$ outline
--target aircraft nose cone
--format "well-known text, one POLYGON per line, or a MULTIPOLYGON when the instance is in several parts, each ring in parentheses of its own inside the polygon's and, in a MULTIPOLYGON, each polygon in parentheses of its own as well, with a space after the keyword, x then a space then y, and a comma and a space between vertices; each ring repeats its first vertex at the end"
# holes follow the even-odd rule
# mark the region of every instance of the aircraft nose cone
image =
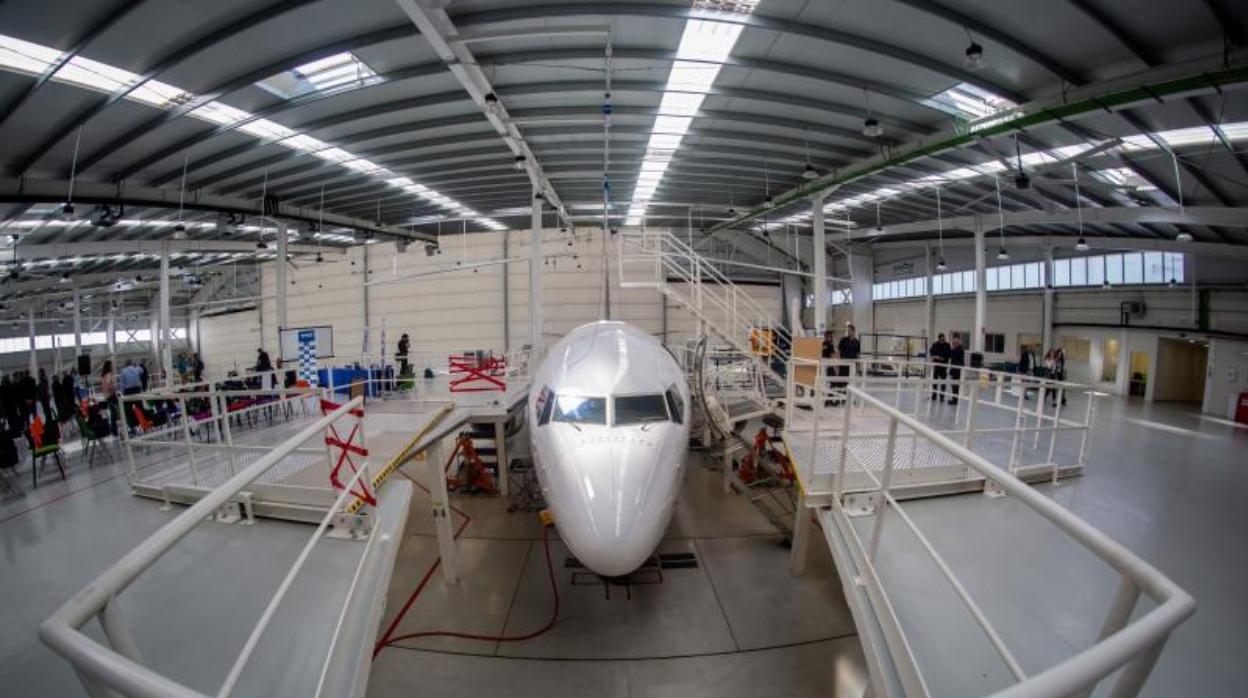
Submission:
POLYGON ((654 552, 670 520, 678 473, 676 463, 661 464, 657 448, 633 443, 606 443, 576 449, 577 462, 563 462, 555 469, 560 475, 552 479, 547 495, 561 537, 574 556, 591 571, 604 576, 621 576, 638 568, 654 552))

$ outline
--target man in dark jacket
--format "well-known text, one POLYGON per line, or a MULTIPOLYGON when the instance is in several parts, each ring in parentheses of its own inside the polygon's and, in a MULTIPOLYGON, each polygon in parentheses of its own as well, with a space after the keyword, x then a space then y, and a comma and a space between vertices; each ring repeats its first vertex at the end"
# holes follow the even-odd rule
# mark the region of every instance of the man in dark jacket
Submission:
POLYGON ((950 351, 950 364, 949 375, 951 382, 950 388, 951 392, 951 397, 948 401, 950 405, 956 405, 958 400, 959 390, 959 383, 962 371, 961 367, 965 366, 965 350, 959 333, 952 334, 952 345, 950 351))
POLYGON ((272 371, 273 369, 270 357, 266 351, 262 348, 258 348, 257 362, 254 368, 256 372, 272 371))
POLYGON ((409 335, 403 332, 397 345, 396 357, 399 363, 399 376, 407 376, 409 373, 409 367, 408 358, 410 343, 409 335))
POLYGON ((931 400, 945 401, 946 380, 948 376, 948 371, 947 367, 950 361, 952 350, 943 333, 939 333, 936 341, 931 346, 929 350, 929 360, 935 364, 933 371, 933 381, 931 400))
MULTIPOLYGON (((1032 376, 1033 370, 1035 363, 1034 355, 1029 345, 1022 345, 1020 353, 1020 357, 1017 368, 1017 372, 1024 376, 1032 376)), ((1028 388, 1023 387, 1022 392, 1023 399, 1029 399, 1028 388)))

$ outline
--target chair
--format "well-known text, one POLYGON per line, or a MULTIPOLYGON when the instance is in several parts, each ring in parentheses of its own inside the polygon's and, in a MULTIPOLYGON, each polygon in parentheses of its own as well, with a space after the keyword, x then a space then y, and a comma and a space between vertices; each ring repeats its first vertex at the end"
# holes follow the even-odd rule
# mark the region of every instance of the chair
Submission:
POLYGON ((54 423, 45 426, 41 419, 37 418, 25 432, 32 457, 32 476, 33 488, 37 488, 38 471, 41 464, 45 464, 48 456, 52 455, 63 480, 67 480, 60 454, 60 434, 54 423))
POLYGON ((95 454, 102 447, 105 455, 111 461, 114 459, 104 443, 103 438, 80 414, 74 414, 83 448, 83 456, 88 462, 88 467, 92 467, 95 454))

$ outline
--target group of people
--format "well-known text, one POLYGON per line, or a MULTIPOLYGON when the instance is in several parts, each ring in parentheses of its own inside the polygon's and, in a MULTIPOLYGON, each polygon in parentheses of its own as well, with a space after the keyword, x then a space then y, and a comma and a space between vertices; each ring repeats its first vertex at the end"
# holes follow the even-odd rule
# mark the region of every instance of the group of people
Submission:
POLYGON ((28 371, 18 371, 0 379, 0 412, 6 423, 8 434, 22 433, 36 416, 41 416, 44 422, 64 422, 72 418, 78 401, 85 386, 73 369, 49 378, 44 368, 38 368, 37 378, 28 371))
POLYGON ((952 333, 952 343, 946 340, 946 334, 938 333, 937 339, 931 346, 928 353, 930 362, 936 364, 933 368, 933 382, 930 400, 944 402, 953 405, 957 405, 962 370, 965 365, 966 354, 960 333, 952 333))
MULTIPOLYGON (((1060 346, 1052 348, 1046 351, 1041 361, 1037 363, 1033 346, 1024 344, 1020 348, 1020 355, 1016 371, 1021 374, 1062 381, 1066 381, 1066 356, 1064 351, 1060 346)), ((1044 399, 1052 405, 1057 403, 1057 391, 1050 387, 1045 387, 1044 399)), ((1060 397, 1062 404, 1066 405, 1066 398, 1064 394, 1060 397)), ((1030 399, 1025 390, 1023 399, 1030 399)))
POLYGON ((196 352, 184 352, 179 354, 174 363, 175 370, 183 383, 190 382, 198 383, 202 382, 205 365, 196 352))
MULTIPOLYGON (((838 341, 832 329, 825 330, 821 350, 821 358, 828 359, 855 360, 859 358, 861 350, 860 341, 856 335, 856 327, 851 323, 847 323, 845 335, 838 341)), ((831 402, 834 406, 840 404, 843 398, 840 394, 844 391, 844 386, 848 383, 849 365, 829 366, 826 370, 826 375, 831 376, 845 377, 846 380, 833 381, 833 397, 831 402)))

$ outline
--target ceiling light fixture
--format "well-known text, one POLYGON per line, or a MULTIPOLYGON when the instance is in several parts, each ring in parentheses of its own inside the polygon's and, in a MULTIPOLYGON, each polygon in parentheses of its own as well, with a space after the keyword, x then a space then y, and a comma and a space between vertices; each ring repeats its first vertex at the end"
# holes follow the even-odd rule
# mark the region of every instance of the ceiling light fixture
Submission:
POLYGON ((998 202, 1000 243, 1000 248, 997 255, 997 259, 1003 261, 1009 259, 1009 254, 1005 246, 1004 228, 1005 224, 1000 181, 1000 177, 994 177, 998 202))
POLYGON ((975 41, 969 30, 970 29, 966 29, 969 44, 965 50, 964 65, 971 70, 982 70, 986 65, 986 61, 983 47, 975 41))
POLYGON ((1072 174, 1074 183, 1076 202, 1075 200, 1078 220, 1078 230, 1079 236, 1074 249, 1080 252, 1088 252, 1089 246, 1085 238, 1082 214, 1081 201, 1081 197, 1078 174, 1078 168, 1077 163, 1072 162, 1072 174))
POLYGON ((878 120, 870 116, 864 120, 864 124, 862 130, 862 135, 872 138, 880 138, 883 134, 883 130, 878 120))
POLYGON ((1021 155, 1021 151, 1017 133, 1014 137, 1016 152, 1017 174, 1015 178, 1015 185, 1017 190, 1025 190, 1030 188, 1030 178, 1024 170, 1021 155))
POLYGON ((1188 243, 1193 241, 1193 237, 1190 232, 1185 231, 1181 231, 1175 236, 1175 241, 1181 243, 1188 243))
POLYGON ((936 270, 943 272, 947 267, 944 257, 943 242, 943 215, 940 188, 937 184, 936 192, 938 215, 938 241, 939 249, 936 270))
POLYGON ((818 173, 810 162, 810 157, 808 136, 805 130, 803 132, 803 137, 806 163, 802 174, 802 178, 808 180, 812 180, 818 177, 818 173))

